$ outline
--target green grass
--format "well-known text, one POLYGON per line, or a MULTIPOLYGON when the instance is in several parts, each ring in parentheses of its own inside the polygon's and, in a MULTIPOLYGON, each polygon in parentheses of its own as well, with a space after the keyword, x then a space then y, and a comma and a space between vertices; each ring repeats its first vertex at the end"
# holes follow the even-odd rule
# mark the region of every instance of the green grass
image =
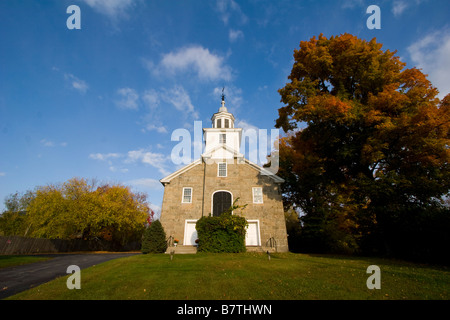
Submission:
POLYGON ((3 268, 16 266, 31 263, 48 260, 48 259, 52 259, 50 257, 34 256, 30 256, 8 255, 0 255, 0 269, 3 268))
POLYGON ((88 268, 81 271, 81 289, 70 290, 65 286, 68 275, 14 296, 9 299, 150 299, 225 300, 229 299, 244 300, 252 300, 347 299, 450 299, 450 269, 445 267, 436 267, 383 259, 319 255, 293 254, 273 254, 270 261, 265 254, 248 253, 242 254, 206 254, 200 253, 196 255, 174 255, 172 262, 169 255, 139 255, 113 260, 88 268), (369 276, 366 272, 368 265, 378 265, 381 270, 381 290, 369 290, 366 285, 366 281, 369 276))

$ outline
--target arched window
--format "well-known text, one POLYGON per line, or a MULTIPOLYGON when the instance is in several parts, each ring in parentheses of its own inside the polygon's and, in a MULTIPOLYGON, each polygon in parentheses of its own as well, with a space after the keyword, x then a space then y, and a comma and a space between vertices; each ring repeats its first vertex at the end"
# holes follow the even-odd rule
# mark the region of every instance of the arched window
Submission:
POLYGON ((230 208, 232 204, 232 195, 230 192, 226 191, 216 191, 213 195, 213 199, 212 212, 213 216, 220 216, 222 213, 230 208))

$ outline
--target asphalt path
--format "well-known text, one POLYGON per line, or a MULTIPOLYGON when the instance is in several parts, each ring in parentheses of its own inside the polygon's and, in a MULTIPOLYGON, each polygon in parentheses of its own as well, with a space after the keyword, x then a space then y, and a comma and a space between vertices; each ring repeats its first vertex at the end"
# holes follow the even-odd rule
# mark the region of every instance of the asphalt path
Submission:
POLYGON ((45 261, 10 267, 0 269, 0 299, 2 299, 47 282, 61 276, 68 275, 67 268, 71 265, 76 265, 81 269, 89 267, 110 260, 134 255, 139 253, 91 253, 86 254, 53 254, 43 255, 52 258, 45 261))

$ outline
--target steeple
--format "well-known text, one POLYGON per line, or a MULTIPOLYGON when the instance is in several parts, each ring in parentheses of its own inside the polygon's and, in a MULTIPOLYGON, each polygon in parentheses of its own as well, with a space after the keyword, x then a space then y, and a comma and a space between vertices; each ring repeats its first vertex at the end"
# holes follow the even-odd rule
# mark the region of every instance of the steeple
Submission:
POLYGON ((228 112, 227 108, 225 106, 225 101, 224 88, 223 86, 222 93, 222 98, 221 107, 219 108, 219 112, 228 112))
POLYGON ((234 128, 234 123, 235 119, 233 115, 229 113, 225 105, 225 100, 224 87, 222 90, 222 97, 221 106, 218 111, 218 112, 213 115, 211 121, 212 119, 212 127, 215 128, 234 128))
POLYGON ((225 105, 225 101, 224 88, 222 91, 222 98, 221 105, 218 112, 214 113, 211 119, 212 121, 212 128, 204 128, 205 146, 205 151, 202 158, 221 159, 232 159, 236 157, 243 160, 243 156, 239 151, 242 132, 242 128, 234 128, 235 119, 232 113, 228 112, 227 108, 225 105))

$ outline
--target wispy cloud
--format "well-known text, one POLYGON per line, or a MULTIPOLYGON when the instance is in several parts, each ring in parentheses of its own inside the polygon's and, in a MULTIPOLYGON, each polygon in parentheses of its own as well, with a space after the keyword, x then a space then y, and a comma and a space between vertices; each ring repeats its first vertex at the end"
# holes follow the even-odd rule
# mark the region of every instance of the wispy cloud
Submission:
POLYGON ((119 108, 132 110, 136 110, 139 108, 138 103, 139 96, 135 89, 129 88, 120 88, 117 92, 117 94, 122 98, 119 100, 115 101, 116 104, 119 108))
MULTIPOLYGON (((243 101, 242 94, 242 89, 236 87, 232 85, 231 86, 227 86, 225 89, 226 103, 226 107, 230 109, 232 112, 236 112, 236 110, 240 108, 243 101)), ((222 93, 222 87, 215 87, 212 93, 214 97, 219 97, 222 93)))
POLYGON ((104 162, 108 165, 108 169, 113 172, 120 172, 125 173, 129 171, 125 166, 135 164, 140 164, 149 165, 157 169, 163 175, 167 175, 171 172, 168 171, 168 164, 170 161, 170 157, 165 155, 161 153, 156 153, 144 148, 132 150, 125 153, 91 153, 88 158, 99 161, 104 162))
POLYGON ((127 181, 125 184, 130 185, 134 187, 142 187, 150 189, 161 189, 162 185, 161 184, 158 180, 150 178, 139 178, 141 179, 136 179, 127 181))
POLYGON ((128 169, 123 167, 118 168, 117 166, 113 164, 113 159, 123 158, 124 156, 123 154, 117 153, 94 153, 89 155, 89 158, 95 160, 106 162, 108 165, 108 169, 113 172, 115 172, 119 171, 123 173, 129 172, 128 171, 128 169))
POLYGON ((240 30, 236 30, 230 29, 229 32, 229 38, 230 42, 234 42, 240 39, 243 39, 244 37, 244 33, 240 30))
POLYGON ((179 111, 192 115, 193 118, 196 119, 198 118, 198 114, 195 110, 190 97, 187 91, 181 86, 176 86, 169 90, 165 90, 163 97, 164 100, 172 105, 179 111))
POLYGON ((161 117, 163 113, 167 115, 167 107, 174 107, 178 113, 183 118, 187 118, 198 119, 198 113, 192 102, 189 94, 183 86, 177 85, 170 88, 162 88, 158 90, 152 89, 145 91, 141 98, 147 107, 147 114, 142 118, 143 132, 148 131, 156 131, 160 133, 167 133, 168 131, 161 121, 161 117))
POLYGON ((428 78, 432 83, 440 91, 439 98, 442 99, 446 94, 450 93, 450 75, 448 71, 450 68, 450 30, 432 32, 414 43, 407 48, 408 53, 410 54, 411 59, 419 69, 420 67, 424 73, 428 74, 428 78))
POLYGON ((0 177, 4 176, 7 174, 4 172, 0 172, 0 177))
POLYGON ((109 153, 105 154, 99 153, 93 153, 95 154, 90 154, 89 157, 91 159, 103 161, 106 161, 110 159, 118 158, 123 157, 123 155, 118 153, 109 153))
POLYGON ((364 3, 363 0, 344 0, 341 5, 342 8, 348 8, 352 9, 356 7, 363 6, 364 3))
POLYGON ((393 2, 392 11, 393 15, 397 17, 401 15, 405 10, 408 6, 407 2, 406 2, 402 0, 398 0, 393 2))
POLYGON ((57 147, 55 146, 66 147, 68 145, 67 142, 63 142, 57 143, 53 141, 46 139, 41 139, 40 142, 43 146, 48 147, 57 147))
POLYGON ((155 153, 145 149, 140 149, 136 150, 128 151, 125 163, 142 163, 153 167, 159 170, 160 174, 167 175, 171 173, 168 170, 167 165, 171 158, 161 153, 155 153))
POLYGON ((107 16, 110 18, 115 19, 127 17, 127 10, 131 8, 137 2, 134 0, 81 0, 83 1, 92 8, 98 12, 107 16))
POLYGON ((80 79, 72 74, 68 73, 65 73, 64 76, 65 80, 69 82, 73 88, 83 94, 87 91, 89 87, 85 81, 80 79))
POLYGON ((224 58, 216 54, 212 53, 208 49, 201 46, 188 46, 166 54, 164 54, 158 65, 150 61, 145 61, 146 67, 152 72, 157 75, 168 74, 171 76, 176 76, 180 74, 186 75, 187 72, 191 72, 201 80, 211 81, 216 80, 231 80, 232 76, 231 68, 224 63, 224 58))
POLYGON ((234 16, 239 24, 243 24, 247 23, 248 19, 248 17, 244 14, 242 10, 238 3, 233 0, 218 0, 216 4, 216 11, 219 12, 221 19, 226 26, 229 22, 231 17, 234 16))

